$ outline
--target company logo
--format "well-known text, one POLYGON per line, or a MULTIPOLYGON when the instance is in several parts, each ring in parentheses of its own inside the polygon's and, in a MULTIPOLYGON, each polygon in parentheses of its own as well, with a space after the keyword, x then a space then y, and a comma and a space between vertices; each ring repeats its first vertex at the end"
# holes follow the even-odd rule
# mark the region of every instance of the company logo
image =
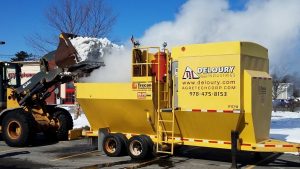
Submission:
POLYGON ((218 73, 233 73, 235 67, 233 66, 222 66, 218 67, 198 67, 197 69, 197 73, 199 74, 203 74, 218 73))
POLYGON ((146 99, 147 93, 145 92, 137 92, 137 99, 146 99))
POLYGON ((228 66, 212 67, 199 67, 197 68, 197 72, 194 72, 188 65, 185 70, 183 75, 183 79, 197 79, 201 78, 198 76, 202 74, 206 74, 223 73, 233 73, 235 68, 235 66, 228 66))
POLYGON ((132 85, 132 89, 149 90, 152 89, 152 83, 140 82, 133 82, 132 85))
POLYGON ((190 67, 186 67, 186 68, 184 72, 183 79, 199 79, 200 78, 190 67))
POLYGON ((31 81, 28 81, 22 85, 22 87, 24 90, 27 86, 31 84, 31 81))

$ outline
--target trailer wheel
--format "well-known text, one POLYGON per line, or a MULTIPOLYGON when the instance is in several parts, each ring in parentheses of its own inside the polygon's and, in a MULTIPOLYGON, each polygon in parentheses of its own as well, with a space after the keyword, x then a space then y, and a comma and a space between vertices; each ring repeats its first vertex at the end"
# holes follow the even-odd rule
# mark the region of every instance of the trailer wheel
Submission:
POLYGON ((59 126, 59 128, 57 130, 57 135, 56 133, 57 139, 57 140, 62 141, 67 140, 68 138, 68 131, 72 129, 73 127, 73 121, 72 117, 68 111, 64 110, 62 110, 58 109, 54 114, 54 118, 57 119, 59 126))
POLYGON ((122 143, 121 151, 122 151, 121 155, 128 155, 127 151, 128 139, 124 134, 120 133, 115 133, 115 135, 121 139, 122 143))
POLYGON ((147 158, 151 151, 150 145, 149 144, 146 138, 142 135, 140 136, 134 136, 129 139, 128 148, 128 152, 129 156, 133 159, 141 160, 147 158))
POLYGON ((103 149, 106 155, 112 157, 117 157, 122 155, 124 151, 125 148, 124 143, 122 139, 119 135, 115 134, 109 134, 105 136, 103 143, 103 149))
POLYGON ((14 147, 20 147, 29 145, 32 141, 35 134, 35 121, 33 117, 30 113, 28 113, 21 111, 12 111, 7 114, 4 118, 2 122, 3 132, 2 134, 3 138, 7 145, 14 147))
POLYGON ((148 157, 152 157, 150 158, 155 157, 157 156, 156 151, 156 146, 153 142, 151 138, 147 135, 139 135, 142 137, 147 141, 149 149, 148 153, 148 157))

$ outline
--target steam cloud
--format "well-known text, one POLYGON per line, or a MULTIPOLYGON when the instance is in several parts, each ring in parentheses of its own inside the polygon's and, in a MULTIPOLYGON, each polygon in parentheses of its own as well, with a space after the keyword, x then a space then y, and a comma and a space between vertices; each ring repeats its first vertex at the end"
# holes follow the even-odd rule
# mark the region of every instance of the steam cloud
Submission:
POLYGON ((227 0, 212 0, 208 1, 202 0, 189 0, 183 5, 173 21, 165 21, 154 25, 146 31, 144 35, 141 39, 142 45, 159 45, 167 40, 169 48, 178 45, 196 43, 204 43, 218 41, 250 41, 258 43, 268 48, 271 66, 280 65, 288 66, 290 71, 300 71, 296 68, 300 63, 299 59, 300 39, 300 0, 250 0, 246 5, 246 9, 242 11, 233 11, 229 9, 229 4, 227 0))
MULTIPOLYGON (((220 41, 250 41, 258 43, 268 48, 271 67, 281 65, 281 67, 288 67, 289 72, 300 72, 298 66, 300 62, 298 52, 300 48, 300 0, 250 0, 246 5, 245 10, 239 11, 234 11, 230 10, 228 0, 212 0, 208 1, 202 0, 189 0, 182 5, 174 20, 161 22, 154 25, 144 32, 144 36, 139 39, 143 46, 159 46, 167 40, 169 48, 179 45, 197 43, 204 43, 220 41)), ((130 47, 125 47, 120 50, 115 50, 107 56, 102 57, 106 66, 94 71, 90 77, 84 79, 84 81, 95 82, 126 82, 130 81, 130 74, 131 56, 130 47)))
POLYGON ((100 68, 93 71, 89 77, 84 78, 80 79, 82 82, 129 82, 131 77, 131 51, 127 48, 124 47, 120 48, 111 48, 111 51, 107 53, 104 53, 104 55, 102 58, 104 62, 105 66, 100 67, 100 68))

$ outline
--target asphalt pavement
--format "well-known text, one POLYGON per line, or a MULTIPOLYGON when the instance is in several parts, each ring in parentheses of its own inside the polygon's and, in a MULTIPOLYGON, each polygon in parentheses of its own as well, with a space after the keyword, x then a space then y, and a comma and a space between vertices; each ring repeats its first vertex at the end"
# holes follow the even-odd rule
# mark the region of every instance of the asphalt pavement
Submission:
MULTIPOLYGON (((86 169, 111 168, 193 168, 197 169, 201 168, 208 169, 216 169, 231 168, 231 156, 230 151, 226 150, 205 148, 181 146, 177 148, 174 156, 162 155, 151 159, 140 161, 131 160, 130 156, 116 157, 108 157, 91 145, 88 139, 81 139, 72 141, 52 142, 48 142, 41 136, 36 139, 36 140, 32 146, 21 148, 8 147, 3 141, 0 141, 0 169, 38 169, 42 168, 51 169, 71 169, 75 168, 86 169)), ((246 169, 259 168, 286 168, 290 169, 295 168, 300 168, 300 155, 272 153, 255 154, 248 152, 239 152, 238 157, 238 167, 246 169)))

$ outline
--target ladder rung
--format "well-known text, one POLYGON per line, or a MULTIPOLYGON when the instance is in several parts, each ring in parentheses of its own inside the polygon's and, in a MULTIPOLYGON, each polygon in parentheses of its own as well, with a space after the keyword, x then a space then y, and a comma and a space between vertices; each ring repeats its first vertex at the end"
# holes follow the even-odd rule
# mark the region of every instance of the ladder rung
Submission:
POLYGON ((159 122, 172 122, 173 124, 173 120, 159 120, 159 122))
POLYGON ((167 143, 172 144, 167 141, 158 141, 158 143, 167 143))
POLYGON ((158 121, 165 122, 169 122, 173 123, 173 120, 160 120, 158 121))
POLYGON ((171 108, 163 108, 159 110, 162 112, 173 112, 173 109, 171 108))
MULTIPOLYGON (((162 130, 159 132, 164 133, 173 133, 173 131, 162 130)), ((158 131, 159 131, 159 130, 158 129, 158 131)))
POLYGON ((170 151, 165 151, 157 150, 158 153, 161 153, 172 154, 170 155, 174 154, 170 151))

